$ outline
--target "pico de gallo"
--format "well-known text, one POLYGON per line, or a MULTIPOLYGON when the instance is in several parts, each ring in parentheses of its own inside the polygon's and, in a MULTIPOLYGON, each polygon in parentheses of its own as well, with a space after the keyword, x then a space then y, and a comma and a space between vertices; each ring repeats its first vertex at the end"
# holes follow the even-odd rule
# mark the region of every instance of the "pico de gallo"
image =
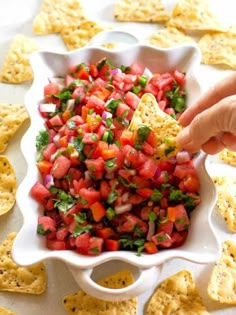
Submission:
POLYGON ((122 65, 118 67, 105 58, 91 64, 81 63, 70 67, 66 76, 62 78, 50 78, 48 83, 44 88, 43 102, 39 103, 39 114, 45 119, 45 128, 40 130, 36 138, 37 159, 36 163, 42 179, 34 184, 30 191, 31 196, 40 204, 37 232, 45 237, 47 248, 54 250, 72 250, 83 255, 98 255, 105 251, 130 250, 140 254, 143 253, 154 254, 163 249, 175 248, 183 244, 186 239, 190 222, 190 214, 200 202, 199 190, 200 186, 198 175, 193 164, 192 156, 186 151, 179 152, 175 157, 158 160, 152 159, 152 153, 156 150, 155 135, 147 126, 141 126, 135 134, 127 129, 142 95, 147 92, 153 94, 162 110, 177 119, 185 109, 186 97, 185 85, 186 75, 178 69, 167 73, 153 73, 142 64, 135 62, 127 66, 122 65))

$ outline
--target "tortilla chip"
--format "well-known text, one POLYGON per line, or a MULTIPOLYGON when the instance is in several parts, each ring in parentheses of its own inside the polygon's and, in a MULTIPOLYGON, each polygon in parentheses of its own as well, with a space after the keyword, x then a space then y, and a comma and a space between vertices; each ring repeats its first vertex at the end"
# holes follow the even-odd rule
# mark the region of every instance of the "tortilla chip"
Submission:
POLYGON ((236 152, 231 151, 227 149, 222 150, 219 154, 219 158, 226 163, 232 165, 232 166, 236 166, 236 152))
MULTIPOLYGON (((92 314, 101 315, 109 315, 113 314, 120 315, 136 315, 137 309, 137 299, 133 298, 128 300, 115 302, 101 300, 91 296, 81 291, 75 293, 64 297, 63 301, 64 307, 68 314, 69 315, 94 315, 92 314)), ((107 277, 97 282, 104 287, 117 289, 126 287, 134 282, 134 279, 131 273, 127 270, 122 270, 111 276, 107 277)))
POLYGON ((222 248, 222 252, 220 257, 213 268, 207 290, 210 298, 221 303, 227 304, 231 304, 236 305, 236 242, 231 240, 226 240, 223 244, 222 248))
POLYGON ((11 210, 15 203, 16 197, 16 191, 17 185, 15 172, 13 167, 10 162, 6 156, 1 156, 0 154, 0 201, 1 199, 0 206, 0 216, 6 213, 11 210))
POLYGON ((33 73, 31 67, 29 63, 29 56, 35 51, 39 50, 39 45, 32 39, 22 34, 17 34, 14 38, 11 44, 8 52, 4 61, 2 70, 0 74, 0 80, 1 82, 18 84, 32 79, 33 77, 33 73))
POLYGON ((109 43, 105 43, 100 46, 108 49, 116 49, 118 47, 118 43, 112 42, 107 42, 109 43))
POLYGON ((79 24, 65 27, 62 31, 61 34, 63 40, 68 49, 68 50, 72 50, 86 46, 89 42, 96 34, 105 30, 109 29, 109 28, 98 23, 94 21, 85 20, 79 24))
POLYGON ((183 32, 173 27, 166 27, 168 28, 159 29, 151 35, 151 37, 147 40, 148 44, 163 48, 168 48, 187 43, 194 43, 194 40, 183 32))
POLYGON ((199 40, 198 45, 202 53, 202 63, 210 65, 223 65, 236 71, 236 32, 232 32, 228 31, 223 33, 206 34, 199 40))
POLYGON ((16 236, 16 232, 11 232, 7 237, 0 247, 0 291, 8 291, 21 293, 36 294, 40 294, 44 292, 46 288, 47 277, 45 265, 42 263, 38 263, 28 267, 22 267, 16 264, 12 259, 11 252, 13 243, 16 236))
POLYGON ((142 126, 147 126, 154 131, 156 137, 157 143, 157 149, 152 158, 159 159, 164 159, 175 156, 180 149, 177 145, 175 139, 178 134, 182 128, 180 124, 173 118, 169 115, 163 112, 160 108, 156 100, 155 96, 149 93, 145 93, 142 97, 138 106, 135 111, 132 119, 129 126, 129 131, 136 131, 142 126))
POLYGON ((35 34, 42 35, 61 32, 64 28, 69 26, 71 27, 76 25, 85 18, 84 10, 82 6, 78 0, 44 0, 39 13, 35 17, 33 23, 33 31, 35 34))
POLYGON ((224 31, 224 27, 223 27, 218 19, 214 14, 211 9, 208 0, 179 0, 172 11, 172 15, 168 23, 168 26, 176 27, 176 28, 188 31, 224 31))
POLYGON ((170 17, 163 4, 161 0, 138 0, 134 1, 130 0, 118 0, 115 5, 114 10, 114 16, 117 21, 138 22, 163 22, 168 21, 170 17))
POLYGON ((236 176, 217 176, 212 178, 216 186, 217 192, 217 199, 216 206, 219 213, 223 218, 224 219, 226 224, 229 231, 233 233, 236 233, 236 176))
POLYGON ((15 315, 17 314, 5 308, 1 307, 0 308, 0 315, 15 315))
POLYGON ((24 105, 14 104, 0 104, 0 153, 4 152, 9 142, 16 132, 20 127, 23 123, 29 117, 24 105))
POLYGON ((191 273, 187 270, 183 270, 179 272, 166 279, 158 286, 153 294, 148 301, 146 306, 145 315, 154 315, 173 314, 204 315, 209 314, 205 306, 198 290, 195 283, 191 273))

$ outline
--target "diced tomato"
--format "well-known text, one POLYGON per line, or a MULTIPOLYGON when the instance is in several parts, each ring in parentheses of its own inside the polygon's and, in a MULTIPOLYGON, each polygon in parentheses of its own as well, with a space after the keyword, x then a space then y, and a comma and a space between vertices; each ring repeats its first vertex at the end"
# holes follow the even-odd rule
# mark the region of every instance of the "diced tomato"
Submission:
POLYGON ((132 74, 138 75, 142 75, 145 69, 145 66, 143 64, 136 62, 132 62, 134 63, 130 63, 132 64, 130 65, 128 70, 127 73, 132 74))
POLYGON ((105 249, 108 251, 116 251, 120 249, 120 244, 118 240, 110 239, 105 239, 104 241, 105 245, 105 249))
POLYGON ((100 192, 94 189, 81 188, 79 191, 79 195, 82 199, 82 201, 79 200, 79 203, 83 203, 81 204, 86 208, 90 207, 94 203, 99 201, 101 197, 100 192))
POLYGON ((51 169, 53 165, 53 163, 49 161, 45 160, 42 160, 38 162, 37 165, 38 168, 41 173, 45 174, 49 174, 51 169))
POLYGON ((152 189, 148 188, 138 188, 136 191, 136 193, 143 197, 148 198, 152 195, 153 191, 152 189))
POLYGON ((128 91, 130 92, 127 92, 124 99, 126 104, 130 106, 131 109, 135 110, 137 107, 140 101, 140 99, 137 95, 132 92, 128 91))
POLYGON ((173 230, 174 224, 173 222, 167 219, 168 220, 163 220, 163 222, 160 222, 158 226, 158 230, 157 231, 158 233, 163 232, 169 235, 171 235, 173 230))
POLYGON ((42 235, 45 235, 50 233, 56 231, 56 226, 55 222, 51 217, 47 216, 39 216, 38 219, 38 223, 37 232, 42 235))
POLYGON ((102 252, 102 249, 104 241, 102 238, 98 237, 91 237, 89 238, 88 251, 88 255, 93 255, 91 256, 98 255, 102 252))
POLYGON ((44 86, 44 96, 51 95, 57 95, 60 91, 60 89, 58 85, 54 83, 50 83, 44 86))
POLYGON ((53 164, 53 166, 51 170, 51 174, 54 175, 52 176, 58 179, 62 178, 68 171, 71 165, 71 161, 66 157, 62 155, 60 155, 60 156, 56 158, 53 164))
POLYGON ((182 191, 187 191, 193 193, 199 191, 200 187, 200 181, 198 177, 190 175, 187 175, 187 176, 183 178, 182 183, 181 181, 180 186, 182 191))
POLYGON ((49 143, 43 150, 43 155, 46 160, 50 161, 51 156, 57 151, 57 147, 55 143, 49 143))
POLYGON ((105 109, 105 102, 101 99, 94 95, 91 95, 88 99, 87 104, 86 106, 91 109, 95 109, 94 110, 96 113, 101 115, 102 113, 105 109))
POLYGON ((65 241, 62 240, 62 241, 55 239, 47 239, 47 245, 46 245, 48 249, 53 250, 66 250, 66 245, 65 241))
POLYGON ((177 69, 175 69, 173 73, 174 78, 178 84, 178 85, 182 87, 185 84, 186 80, 185 74, 177 69))
POLYGON ((153 156, 156 150, 157 149, 152 146, 146 141, 145 140, 142 144, 142 151, 148 155, 149 156, 153 156))
POLYGON ((111 186, 109 184, 106 180, 101 180, 100 184, 100 188, 101 198, 105 199, 106 201, 111 190, 111 186))
POLYGON ((183 179, 185 177, 189 175, 192 175, 197 177, 197 174, 192 161, 187 161, 189 162, 183 163, 176 165, 175 169, 173 173, 173 175, 179 178, 179 179, 183 179))
POLYGON ((89 238, 90 240, 91 234, 88 232, 84 232, 86 233, 83 233, 77 236, 75 240, 75 245, 77 249, 77 252, 81 254, 88 254, 89 242, 89 238))
POLYGON ((51 197, 51 194, 49 190, 43 185, 39 182, 37 181, 32 187, 30 191, 30 194, 35 200, 41 204, 46 204, 47 200, 51 197))
POLYGON ((149 254, 154 254, 158 252, 158 249, 155 243, 150 241, 149 242, 145 242, 144 245, 145 252, 149 254))
POLYGON ((106 212, 106 210, 101 202, 97 201, 91 205, 90 206, 91 212, 92 210, 93 217, 96 222, 98 222, 105 216, 106 212))
POLYGON ((99 73, 98 74, 98 70, 95 64, 91 64, 90 67, 90 73, 93 78, 96 78, 97 77, 99 73))
POLYGON ((133 146, 134 143, 133 132, 130 131, 125 129, 125 130, 122 131, 120 138, 120 142, 122 146, 128 145, 133 146))
POLYGON ((170 235, 164 232, 160 232, 156 234, 150 239, 156 244, 156 245, 160 247, 167 248, 171 246, 172 244, 173 243, 171 238, 170 235))
POLYGON ((60 116, 58 114, 54 116, 48 120, 50 124, 54 130, 58 130, 63 126, 63 122, 60 116))
POLYGON ((103 227, 105 228, 97 229, 96 232, 98 236, 103 238, 104 239, 111 238, 109 237, 114 237, 116 234, 114 230, 110 227, 103 227))
POLYGON ((66 240, 65 239, 67 236, 69 232, 67 227, 63 227, 59 229, 56 231, 56 239, 60 241, 66 240))
POLYGON ((85 162, 87 168, 90 173, 98 179, 100 179, 103 175, 105 170, 105 166, 104 161, 102 157, 100 157, 96 159, 87 159, 85 162))
POLYGON ((186 210, 182 204, 180 204, 175 207, 176 208, 175 215, 175 220, 174 224, 177 231, 182 231, 188 229, 190 222, 188 215, 186 211, 186 210))
POLYGON ((144 178, 148 179, 149 178, 153 178, 156 172, 157 166, 157 165, 156 161, 155 161, 151 159, 147 159, 143 165, 139 170, 139 174, 144 178))

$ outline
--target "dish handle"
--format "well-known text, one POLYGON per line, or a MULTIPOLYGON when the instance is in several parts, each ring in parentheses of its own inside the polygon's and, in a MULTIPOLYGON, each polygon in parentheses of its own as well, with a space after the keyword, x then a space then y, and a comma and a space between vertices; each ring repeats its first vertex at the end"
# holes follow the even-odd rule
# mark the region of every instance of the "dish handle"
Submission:
POLYGON ((68 265, 68 267, 74 277, 76 281, 79 285, 81 290, 90 295, 94 297, 102 300, 113 301, 118 301, 125 300, 136 297, 145 292, 151 288, 156 285, 162 269, 162 265, 156 266, 150 268, 144 269, 139 269, 139 275, 131 285, 119 289, 111 288, 104 287, 95 282, 91 277, 93 269, 82 269, 72 265, 68 265))
POLYGON ((105 45, 114 44, 116 49, 123 48, 128 45, 134 45, 139 43, 139 41, 137 37, 132 34, 128 32, 117 30, 107 30, 98 33, 92 38, 88 44, 88 46, 98 46, 105 45))

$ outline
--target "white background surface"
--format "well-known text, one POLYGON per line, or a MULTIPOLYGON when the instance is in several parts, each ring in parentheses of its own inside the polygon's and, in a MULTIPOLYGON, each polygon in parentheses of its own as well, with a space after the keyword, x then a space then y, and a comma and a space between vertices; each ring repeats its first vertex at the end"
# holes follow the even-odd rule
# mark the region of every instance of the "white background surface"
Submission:
MULTIPOLYGON (((0 306, 6 307, 20 315, 39 315, 43 314, 66 315, 62 303, 62 298, 66 295, 74 292, 78 290, 78 286, 71 274, 63 263, 58 261, 47 261, 46 263, 48 274, 48 286, 46 292, 39 296, 33 296, 25 294, 0 292, 0 306)), ((0 68, 14 34, 22 33, 36 39, 43 49, 66 51, 64 44, 59 35, 38 36, 32 35, 32 21, 38 10, 42 2, 41 0, 8 0, 6 1, 0 0, 0 68)), ((194 278, 210 314, 219 315, 231 315, 236 314, 236 307, 231 307, 220 305, 210 300, 207 296, 206 290, 210 275, 213 265, 200 265, 181 260, 175 259, 165 264, 162 271, 159 281, 169 276, 182 269, 189 269, 193 274, 194 278)), ((113 24, 118 29, 129 31, 138 37, 141 42, 146 40, 158 26, 157 25, 132 23, 118 23, 114 21, 112 13, 115 0, 80 0, 87 12, 89 18, 101 21, 106 24, 113 24)), ((18 182, 18 184, 24 176, 26 169, 25 163, 20 152, 20 140, 28 126, 26 122, 14 137, 10 143, 5 153, 8 157, 15 168, 18 182)), ((23 103, 25 94, 31 83, 17 85, 3 84, 0 83, 0 102, 15 103, 23 103)), ((22 223, 22 219, 16 204, 14 209, 7 214, 0 217, 0 241, 3 241, 10 232, 19 230, 22 223)), ((213 0, 211 2, 214 11, 225 24, 231 25, 236 24, 235 19, 234 0, 217 1, 213 0)), ((201 65, 198 72, 199 79, 202 84, 203 89, 205 89, 216 81, 225 76, 229 71, 221 70, 218 68, 201 65)), ((211 175, 223 174, 235 172, 235 168, 223 165, 215 156, 208 158, 208 169, 211 175)), ((228 232, 224 223, 214 210, 213 219, 220 242, 226 239, 236 239, 236 236, 228 232)), ((152 288, 150 291, 139 297, 139 304, 138 315, 142 315, 145 302, 152 292, 152 288)), ((114 269, 114 264, 108 264, 105 269, 104 267, 96 269, 96 276, 99 277, 105 275, 104 269, 109 270, 114 269)), ((170 12, 175 2, 176 1, 164 0, 165 5, 170 12)), ((199 238, 202 232, 199 231, 199 238)))

